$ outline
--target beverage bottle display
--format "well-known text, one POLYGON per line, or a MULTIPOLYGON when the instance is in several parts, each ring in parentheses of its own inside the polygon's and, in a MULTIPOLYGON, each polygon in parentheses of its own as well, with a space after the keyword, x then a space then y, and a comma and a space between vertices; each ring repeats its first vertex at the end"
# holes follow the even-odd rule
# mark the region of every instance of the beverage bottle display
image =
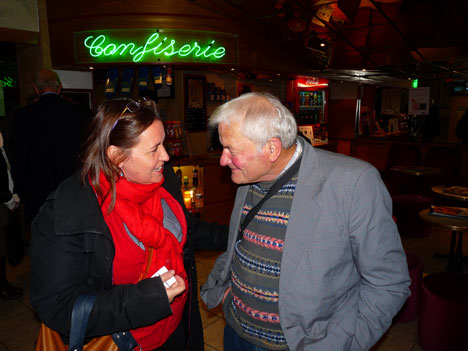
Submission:
POLYGON ((194 166, 192 173, 192 182, 193 186, 198 186, 198 171, 197 166, 194 166))
POLYGON ((177 176, 180 182, 182 182, 182 172, 180 167, 178 167, 176 173, 177 176))
POLYGON ((183 179, 183 183, 184 187, 188 187, 188 185, 189 181, 188 176, 184 176, 183 179))
POLYGON ((203 206, 202 193, 199 187, 195 191, 195 196, 194 194, 195 200, 195 207, 198 208, 202 208, 203 206))
POLYGON ((324 122, 323 117, 323 113, 322 111, 318 111, 317 118, 317 122, 321 122, 320 123, 324 122))
POLYGON ((305 105, 305 93, 303 92, 299 92, 299 97, 300 105, 303 106, 305 105))
POLYGON ((322 92, 318 92, 317 101, 317 105, 320 105, 321 107, 322 103, 322 92))
POLYGON ((314 92, 313 95, 313 105, 317 105, 318 104, 317 101, 317 92, 314 92))

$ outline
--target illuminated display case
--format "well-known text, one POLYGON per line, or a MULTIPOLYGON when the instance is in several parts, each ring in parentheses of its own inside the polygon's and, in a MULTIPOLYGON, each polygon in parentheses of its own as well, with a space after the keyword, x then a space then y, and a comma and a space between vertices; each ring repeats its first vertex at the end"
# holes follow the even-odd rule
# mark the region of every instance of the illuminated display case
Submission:
POLYGON ((181 189, 184 200, 185 207, 192 213, 199 215, 203 214, 204 202, 203 171, 203 166, 199 165, 185 165, 181 166, 173 166, 174 171, 181 181, 181 189))
POLYGON ((313 145, 328 144, 328 115, 328 80, 323 78, 311 77, 302 77, 297 79, 293 83, 292 89, 290 96, 293 102, 293 107, 299 129, 303 136, 309 139, 313 145))

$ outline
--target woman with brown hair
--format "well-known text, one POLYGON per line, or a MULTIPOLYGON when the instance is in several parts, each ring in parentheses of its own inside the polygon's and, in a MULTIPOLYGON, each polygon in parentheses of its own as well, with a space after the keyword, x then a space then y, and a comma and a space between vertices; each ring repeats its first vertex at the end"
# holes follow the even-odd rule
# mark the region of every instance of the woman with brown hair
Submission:
MULTIPOLYGON (((165 136, 164 127, 152 101, 114 100, 102 104, 93 120, 81 159, 83 164, 80 174, 65 180, 49 198, 34 221, 32 226, 31 259, 32 272, 31 301, 43 323, 59 333, 67 345, 70 332, 70 318, 77 297, 86 292, 98 293, 87 325, 85 342, 94 337, 128 331, 142 350, 186 350, 186 338, 196 338, 198 342, 188 341, 188 346, 194 350, 203 350, 201 332, 187 335, 186 331, 201 329, 196 293, 190 283, 195 281, 189 263, 192 251, 187 244, 187 223, 185 209, 176 199, 181 188, 166 190, 163 186, 166 162, 170 159, 163 145, 165 136), (194 326, 188 327, 182 322, 186 311, 196 315, 187 317, 194 326), (169 272, 154 276, 164 266, 169 272)), ((213 230, 205 238, 224 247, 226 234, 223 230, 213 230)))

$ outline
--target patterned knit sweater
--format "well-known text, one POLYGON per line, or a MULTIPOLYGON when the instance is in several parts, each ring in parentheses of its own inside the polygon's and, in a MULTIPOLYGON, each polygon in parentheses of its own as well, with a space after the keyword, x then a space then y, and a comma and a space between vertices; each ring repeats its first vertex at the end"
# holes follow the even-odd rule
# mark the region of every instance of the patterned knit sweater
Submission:
MULTIPOLYGON (((270 350, 289 350, 280 323, 278 301, 279 303, 279 281, 282 255, 289 214, 297 180, 297 174, 281 188, 278 192, 265 202, 243 233, 242 239, 237 242, 231 272, 232 289, 223 306, 227 322, 242 338, 255 345, 270 350)), ((249 211, 263 198, 275 181, 254 184, 250 186, 243 209, 241 223, 249 211)))

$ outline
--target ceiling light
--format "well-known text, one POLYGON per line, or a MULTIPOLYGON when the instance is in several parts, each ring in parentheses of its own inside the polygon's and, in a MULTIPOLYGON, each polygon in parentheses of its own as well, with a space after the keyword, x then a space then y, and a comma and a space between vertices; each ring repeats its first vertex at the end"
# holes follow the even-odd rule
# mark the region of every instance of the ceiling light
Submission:
POLYGON ((93 70, 95 68, 93 66, 89 66, 89 70, 93 70))
POLYGON ((235 71, 235 68, 231 68, 231 71, 235 71))
POLYGON ((323 43, 320 43, 321 48, 322 47, 325 47, 326 44, 322 42, 323 43))

